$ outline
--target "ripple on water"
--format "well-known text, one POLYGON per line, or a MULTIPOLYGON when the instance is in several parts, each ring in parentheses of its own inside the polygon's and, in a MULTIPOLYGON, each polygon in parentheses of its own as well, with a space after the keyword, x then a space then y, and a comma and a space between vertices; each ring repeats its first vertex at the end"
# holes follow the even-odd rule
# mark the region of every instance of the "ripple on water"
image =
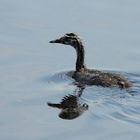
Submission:
POLYGON ((62 90, 64 90, 62 91, 67 90, 71 90, 68 88, 71 88, 71 86, 74 81, 71 77, 70 75, 71 75, 73 71, 68 71, 70 72, 62 72, 54 74, 52 74, 45 76, 39 80, 42 80, 40 81, 46 84, 44 85, 48 88, 46 89, 59 90, 57 91, 62 90))
MULTIPOLYGON (((89 106, 89 113, 93 114, 92 119, 94 119, 94 116, 98 117, 102 119, 108 118, 116 121, 120 121, 126 123, 130 123, 136 125, 140 125, 140 75, 138 74, 134 74, 124 73, 124 74, 133 84, 132 88, 121 90, 122 89, 112 88, 106 88, 95 86, 86 86, 82 93, 82 94, 79 98, 89 106)), ((72 72, 73 71, 69 72, 65 72, 59 73, 53 75, 49 75, 49 76, 42 79, 43 82, 48 82, 47 86, 49 86, 54 89, 54 87, 58 87, 54 90, 58 90, 61 87, 63 87, 63 92, 68 91, 68 89, 71 93, 71 88, 75 91, 71 94, 76 94, 75 89, 79 88, 74 84, 74 80, 71 78, 72 72)), ((91 117, 91 116, 92 115, 88 116, 91 117)))

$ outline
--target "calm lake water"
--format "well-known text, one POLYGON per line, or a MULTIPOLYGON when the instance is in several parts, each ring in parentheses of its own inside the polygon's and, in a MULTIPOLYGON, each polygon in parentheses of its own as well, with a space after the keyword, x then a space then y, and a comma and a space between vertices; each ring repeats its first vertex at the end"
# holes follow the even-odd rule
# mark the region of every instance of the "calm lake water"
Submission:
POLYGON ((88 0, 84 1, 76 0, 67 1, 63 0, 55 1, 57 0, 26 0, 22 1, 16 0, 0 0, 0 140, 54 140, 58 139, 63 140, 140 140, 140 38, 140 1, 138 0, 97 0, 88 0), (75 69, 75 51, 70 47, 63 47, 65 45, 49 44, 49 41, 65 34, 67 32, 75 32, 79 34, 84 41, 86 53, 86 62, 88 67, 93 68, 120 72, 133 83, 132 88, 125 90, 105 88, 93 86, 89 86, 82 88, 75 85, 73 80, 68 76, 68 72, 75 69), (47 103, 58 103, 70 99, 74 99, 74 105, 77 101, 84 109, 80 116, 70 120, 66 119, 68 116, 63 117, 58 114, 62 111, 57 108, 53 108, 47 105, 47 103), (77 98, 79 92, 81 96, 77 98))

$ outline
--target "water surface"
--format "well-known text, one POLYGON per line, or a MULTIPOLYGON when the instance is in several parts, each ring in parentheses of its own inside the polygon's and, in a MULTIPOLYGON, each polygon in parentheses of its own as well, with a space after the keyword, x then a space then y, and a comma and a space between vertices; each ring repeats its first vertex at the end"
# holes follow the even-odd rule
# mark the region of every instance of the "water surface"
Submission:
POLYGON ((101 140, 105 139, 110 140, 139 140, 140 134, 140 67, 139 63, 140 57, 140 42, 139 38, 140 34, 140 12, 139 8, 140 2, 137 0, 129 1, 131 0, 105 0, 107 1, 100 0, 96 1, 92 0, 83 1, 77 0, 66 1, 44 0, 37 1, 29 0, 20 1, 16 0, 0 0, 0 78, 0 140, 32 140, 30 139, 38 140, 60 139, 77 140, 77 139, 84 140, 101 140), (67 74, 69 71, 74 70, 75 64, 75 51, 70 47, 59 45, 50 44, 47 42, 64 34, 66 32, 76 32, 82 37, 85 43, 86 55, 86 64, 91 68, 101 69, 113 71, 118 71, 125 75, 133 84, 132 88, 125 90, 105 88, 93 86, 86 86, 82 91, 82 95, 78 97, 78 101, 81 105, 85 104, 89 107, 81 113, 76 119, 69 120, 63 119, 58 116, 61 110, 56 108, 49 107, 46 102, 57 103, 61 102, 64 97, 70 95, 77 96, 80 89, 67 74))

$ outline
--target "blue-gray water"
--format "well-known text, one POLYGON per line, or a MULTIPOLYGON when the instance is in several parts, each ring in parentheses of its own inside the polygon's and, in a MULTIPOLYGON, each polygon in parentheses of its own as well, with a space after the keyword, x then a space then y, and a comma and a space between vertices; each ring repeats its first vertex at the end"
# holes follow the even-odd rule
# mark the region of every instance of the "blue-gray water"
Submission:
POLYGON ((76 0, 67 1, 63 0, 26 0, 22 1, 16 0, 0 0, 0 140, 54 140, 58 139, 65 140, 86 140, 139 140, 140 136, 140 39, 140 14, 140 0, 97 0, 88 0, 84 1, 76 0), (58 117, 60 110, 47 106, 47 102, 59 103, 64 96, 71 94, 76 94, 77 87, 73 84, 73 80, 67 77, 66 73, 75 68, 75 51, 70 47, 64 47, 63 45, 49 44, 48 42, 64 34, 66 32, 76 32, 82 37, 85 43, 86 55, 86 64, 91 68, 102 69, 122 72, 129 80, 133 82, 133 87, 128 90, 124 90, 104 88, 93 86, 86 87, 83 91, 80 101, 86 104, 90 107, 82 115, 75 119, 71 120, 65 120, 58 117))

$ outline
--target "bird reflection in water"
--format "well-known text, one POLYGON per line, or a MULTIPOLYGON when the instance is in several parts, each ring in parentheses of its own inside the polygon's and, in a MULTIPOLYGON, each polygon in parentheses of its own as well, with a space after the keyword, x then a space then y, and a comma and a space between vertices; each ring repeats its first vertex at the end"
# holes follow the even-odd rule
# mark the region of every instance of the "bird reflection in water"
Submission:
POLYGON ((81 100, 80 97, 81 96, 84 89, 84 87, 80 86, 77 87, 79 88, 75 90, 73 96, 72 94, 66 95, 68 96, 63 97, 62 101, 59 103, 52 103, 48 102, 48 104, 47 102, 48 106, 56 108, 61 109, 61 112, 59 113, 59 117, 63 119, 74 119, 78 117, 83 114, 87 109, 88 111, 88 105, 81 100))

